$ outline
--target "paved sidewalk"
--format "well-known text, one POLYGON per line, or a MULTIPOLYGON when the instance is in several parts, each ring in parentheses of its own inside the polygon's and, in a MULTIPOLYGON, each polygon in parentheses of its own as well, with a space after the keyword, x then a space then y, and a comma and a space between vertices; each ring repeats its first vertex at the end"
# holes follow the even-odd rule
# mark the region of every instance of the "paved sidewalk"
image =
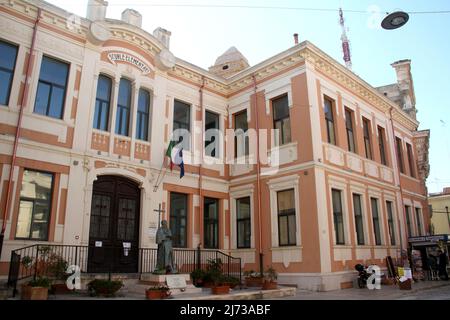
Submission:
POLYGON ((441 288, 450 289, 450 281, 422 281, 412 284, 412 290, 400 290, 398 286, 394 285, 382 285, 380 290, 374 290, 354 288, 325 292, 313 292, 305 290, 297 290, 296 295, 283 298, 285 300, 397 300, 408 299, 408 297, 413 296, 420 300, 421 293, 441 288))

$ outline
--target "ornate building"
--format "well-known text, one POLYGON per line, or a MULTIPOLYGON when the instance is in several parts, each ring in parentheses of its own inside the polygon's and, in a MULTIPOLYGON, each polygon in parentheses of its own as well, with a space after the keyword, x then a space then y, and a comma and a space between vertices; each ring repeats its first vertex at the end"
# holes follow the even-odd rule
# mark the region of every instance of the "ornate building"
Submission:
POLYGON ((0 214, 4 235, 0 264, 0 275, 8 275, 11 251, 35 244, 77 246, 89 253, 83 272, 104 272, 114 262, 116 272, 139 273, 145 258, 138 248, 154 248, 158 216, 154 211, 161 204, 173 234, 174 247, 215 249, 241 258, 243 271, 271 265, 280 273, 279 281, 312 290, 331 290, 351 286, 355 276, 354 265, 360 263, 384 265, 386 255, 397 259, 407 246, 409 236, 424 234, 429 225, 428 205, 424 180, 427 174, 427 134, 418 134, 412 79, 404 78, 410 72, 409 61, 393 64, 400 78, 396 88, 380 92, 306 40, 252 67, 235 47, 224 53, 208 71, 177 58, 170 50, 170 32, 160 27, 151 34, 141 28, 142 16, 134 10, 125 10, 120 21, 106 18, 107 2, 100 0, 90 0, 86 18, 78 18, 41 0, 9 0, 0 6, 0 191, 1 199, 0 214), (185 176, 181 178, 176 166, 173 171, 165 169, 166 151, 177 129, 192 134, 182 139, 185 176), (114 253, 102 252, 101 247, 123 248, 114 253), (213 138, 207 134, 211 130, 220 134, 213 138))

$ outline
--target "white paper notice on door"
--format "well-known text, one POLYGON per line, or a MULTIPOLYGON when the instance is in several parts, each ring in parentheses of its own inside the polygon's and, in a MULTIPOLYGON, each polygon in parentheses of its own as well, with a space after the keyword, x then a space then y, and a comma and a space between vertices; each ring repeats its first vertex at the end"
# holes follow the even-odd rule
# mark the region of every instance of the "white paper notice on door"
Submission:
POLYGON ((95 241, 95 247, 102 247, 102 241, 95 241))
POLYGON ((129 242, 123 242, 123 248, 128 249, 132 248, 131 247, 131 243, 129 242))

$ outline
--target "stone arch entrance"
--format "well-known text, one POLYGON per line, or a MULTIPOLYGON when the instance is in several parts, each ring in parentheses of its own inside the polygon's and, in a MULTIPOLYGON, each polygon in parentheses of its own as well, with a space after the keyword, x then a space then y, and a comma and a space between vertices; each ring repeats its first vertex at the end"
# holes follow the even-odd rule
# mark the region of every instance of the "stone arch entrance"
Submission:
POLYGON ((123 177, 111 175, 104 175, 97 178, 93 185, 90 222, 89 237, 88 272, 97 273, 111 272, 118 273, 138 273, 139 245, 140 205, 141 191, 138 184, 133 181, 123 177))

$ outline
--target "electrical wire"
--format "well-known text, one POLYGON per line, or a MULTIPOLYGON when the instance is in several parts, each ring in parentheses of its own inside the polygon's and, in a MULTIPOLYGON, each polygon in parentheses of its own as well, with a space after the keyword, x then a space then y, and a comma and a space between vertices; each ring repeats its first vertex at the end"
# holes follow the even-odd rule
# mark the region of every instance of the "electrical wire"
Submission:
MULTIPOLYGON (((194 8, 223 8, 246 9, 259 9, 282 10, 312 11, 321 12, 337 12, 339 9, 329 8, 322 8, 300 7, 294 7, 272 6, 262 6, 240 5, 226 5, 218 4, 220 5, 200 4, 162 4, 128 3, 110 3, 109 6, 130 6, 153 7, 176 7, 187 8, 185 7, 194 8)), ((406 11, 407 13, 412 15, 417 14, 450 14, 450 10, 438 10, 436 11, 406 11)), ((371 12, 365 10, 349 10, 344 10, 345 13, 354 13, 367 14, 371 12)))

